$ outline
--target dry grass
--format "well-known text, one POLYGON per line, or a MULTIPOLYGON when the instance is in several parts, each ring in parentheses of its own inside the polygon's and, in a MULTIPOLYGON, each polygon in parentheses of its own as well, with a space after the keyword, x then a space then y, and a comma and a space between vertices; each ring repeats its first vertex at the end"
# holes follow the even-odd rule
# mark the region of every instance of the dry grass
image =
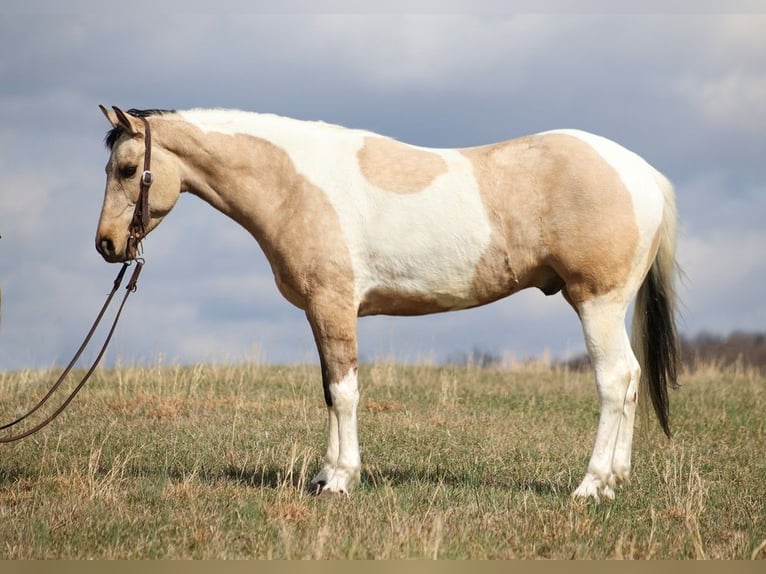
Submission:
MULTIPOLYGON (((684 375, 683 388, 672 395, 673 442, 666 440, 653 423, 638 429, 635 442, 633 482, 611 503, 575 503, 568 497, 580 479, 590 453, 597 417, 597 403, 591 377, 539 364, 512 363, 499 370, 376 363, 361 370, 360 430, 364 467, 362 484, 351 497, 308 496, 304 486, 319 466, 324 445, 325 419, 318 368, 258 365, 122 367, 101 371, 59 420, 39 434, 0 449, 0 558, 733 558, 766 558, 766 421, 766 379, 753 370, 706 367, 684 375)), ((0 373, 0 420, 7 420, 40 393, 51 372, 0 373)))

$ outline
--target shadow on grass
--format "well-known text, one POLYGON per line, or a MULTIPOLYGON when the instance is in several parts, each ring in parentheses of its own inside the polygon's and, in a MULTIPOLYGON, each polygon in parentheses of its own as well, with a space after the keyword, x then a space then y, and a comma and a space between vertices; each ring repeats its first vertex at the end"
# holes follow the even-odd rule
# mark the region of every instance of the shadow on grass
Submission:
MULTIPOLYGON (((569 491, 573 488, 568 479, 561 477, 553 477, 548 481, 507 476, 503 477, 492 476, 488 477, 467 473, 446 472, 436 469, 432 470, 413 468, 382 469, 365 467, 362 472, 361 481, 361 488, 372 490, 382 489, 384 486, 443 485, 459 488, 488 488, 515 492, 530 491, 541 496, 558 496, 569 491)), ((243 486, 259 488, 284 489, 305 489, 313 492, 310 482, 314 472, 309 472, 303 476, 296 472, 286 473, 283 467, 240 468, 230 465, 224 469, 222 478, 243 486)))
MULTIPOLYGON (((570 480, 560 475, 547 480, 540 480, 534 477, 523 477, 516 475, 495 475, 479 472, 448 470, 437 468, 428 469, 420 467, 394 468, 383 468, 376 466, 364 466, 361 478, 361 488, 374 491, 386 487, 426 485, 431 486, 444 485, 456 488, 480 489, 493 489, 511 492, 529 491, 542 496, 558 496, 571 490, 570 480)), ((154 467, 132 466, 126 469, 126 474, 136 478, 153 478, 160 481, 169 480, 175 482, 187 481, 191 479, 208 484, 227 482, 246 487, 281 490, 304 489, 311 492, 310 480, 319 467, 289 470, 282 466, 270 465, 259 467, 241 467, 229 464, 221 468, 209 468, 201 467, 185 468, 178 466, 163 469, 154 467)), ((42 478, 38 469, 14 467, 6 468, 0 467, 0 487, 5 488, 21 480, 33 481, 42 478)), ((110 472, 109 468, 95 470, 97 475, 104 476, 110 472)))
POLYGON ((12 484, 20 480, 25 479, 32 478, 32 473, 28 473, 18 468, 10 468, 0 467, 0 487, 4 487, 12 484))
POLYGON ((299 488, 307 485, 309 481, 305 476, 301 476, 299 472, 286 472, 284 467, 269 466, 256 468, 241 468, 229 465, 224 468, 221 476, 226 480, 242 486, 277 489, 292 488, 299 488))
POLYGON ((420 484, 445 485, 453 487, 474 489, 479 488, 495 489, 511 492, 529 491, 542 496, 558 496, 571 490, 570 482, 567 478, 553 477, 549 480, 539 480, 531 477, 527 478, 507 475, 499 476, 491 476, 479 475, 469 472, 460 472, 412 468, 383 470, 379 469, 364 471, 362 478, 363 484, 372 488, 378 488, 385 484, 391 486, 404 486, 420 484))

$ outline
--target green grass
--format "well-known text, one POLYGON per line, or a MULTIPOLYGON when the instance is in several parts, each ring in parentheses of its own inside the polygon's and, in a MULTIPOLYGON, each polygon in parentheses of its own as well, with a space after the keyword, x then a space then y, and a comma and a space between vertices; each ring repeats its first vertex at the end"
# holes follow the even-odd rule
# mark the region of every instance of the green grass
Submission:
MULTIPOLYGON (((653 420, 636 428, 632 484, 618 491, 615 502, 577 503, 569 498, 585 472, 599 412, 591 376, 534 365, 501 370, 378 363, 361 368, 360 438, 364 468, 361 485, 349 496, 309 496, 304 487, 320 466, 325 444, 325 414, 318 368, 254 365, 101 369, 64 414, 44 431, 12 445, 0 445, 0 558, 668 558, 766 558, 766 377, 746 370, 707 368, 684 376, 681 391, 671 393, 674 441, 666 440, 653 420)), ((9 420, 41 393, 54 372, 0 373, 0 421, 9 420)))

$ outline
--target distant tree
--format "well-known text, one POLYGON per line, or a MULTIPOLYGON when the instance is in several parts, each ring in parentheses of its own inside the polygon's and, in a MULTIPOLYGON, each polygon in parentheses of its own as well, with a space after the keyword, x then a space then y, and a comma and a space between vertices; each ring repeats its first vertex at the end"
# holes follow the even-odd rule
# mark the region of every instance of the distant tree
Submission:
POLYGON ((692 367, 700 364, 713 363, 727 366, 739 361, 744 365, 766 369, 766 333, 750 333, 739 331, 735 331, 726 336, 719 336, 703 332, 692 338, 682 338, 682 358, 685 363, 692 367))
POLYGON ((469 365, 484 368, 500 365, 501 359, 499 355, 474 347, 471 351, 467 352, 463 351, 451 353, 447 358, 446 363, 459 366, 465 366, 469 365))

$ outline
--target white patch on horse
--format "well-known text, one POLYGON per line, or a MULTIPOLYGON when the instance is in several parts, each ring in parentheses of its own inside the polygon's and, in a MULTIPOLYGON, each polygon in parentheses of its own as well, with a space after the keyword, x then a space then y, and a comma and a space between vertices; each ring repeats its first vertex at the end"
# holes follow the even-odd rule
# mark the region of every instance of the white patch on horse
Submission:
POLYGON ((312 480, 311 484, 321 487, 322 492, 340 492, 347 493, 360 480, 361 462, 358 443, 357 420, 357 409, 359 398, 357 375, 356 369, 351 369, 339 382, 330 384, 330 392, 333 404, 328 409, 328 443, 324 466, 312 480))
POLYGON ((364 187, 364 203, 351 208, 350 190, 343 190, 332 200, 346 229, 355 235, 350 241, 358 298, 375 288, 407 294, 426 294, 446 308, 458 308, 473 305, 472 282, 477 264, 489 245, 491 228, 469 161, 458 152, 445 150, 437 152, 446 160, 449 169, 421 192, 409 194, 391 193, 368 184, 359 170, 359 185, 364 187))

